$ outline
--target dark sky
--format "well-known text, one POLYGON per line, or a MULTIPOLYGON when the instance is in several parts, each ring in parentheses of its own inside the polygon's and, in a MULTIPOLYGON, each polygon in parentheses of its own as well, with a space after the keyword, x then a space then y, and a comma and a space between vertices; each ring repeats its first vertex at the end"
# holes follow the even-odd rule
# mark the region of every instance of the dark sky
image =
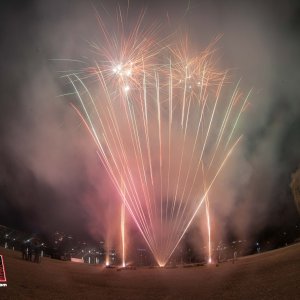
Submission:
MULTIPOLYGON (((97 158, 93 144, 68 104, 60 95, 65 88, 64 83, 60 80, 58 71, 67 67, 52 60, 64 57, 78 59, 85 55, 87 42, 100 38, 93 7, 110 22, 110 18, 104 10, 114 14, 117 1, 4 1, 0 5, 0 220, 0 224, 34 232, 61 230, 97 236, 106 222, 107 212, 116 195, 97 158)), ((245 141, 234 162, 216 187, 216 193, 222 192, 223 198, 217 206, 215 213, 223 228, 229 228, 240 236, 259 234, 264 228, 286 226, 297 223, 298 217, 289 188, 291 174, 300 164, 300 38, 300 1, 130 1, 130 13, 133 19, 142 8, 147 7, 145 22, 157 22, 163 31, 173 31, 183 24, 197 48, 204 47, 218 35, 223 34, 217 45, 220 57, 220 65, 233 70, 234 79, 243 78, 242 84, 245 89, 254 88, 250 109, 243 124, 245 141)), ((121 1, 121 6, 126 9, 126 1, 121 1)))

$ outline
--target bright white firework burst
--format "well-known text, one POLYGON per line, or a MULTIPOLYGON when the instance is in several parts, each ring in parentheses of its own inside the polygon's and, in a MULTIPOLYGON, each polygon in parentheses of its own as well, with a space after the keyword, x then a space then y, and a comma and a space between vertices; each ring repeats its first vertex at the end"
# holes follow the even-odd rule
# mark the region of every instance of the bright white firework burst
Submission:
POLYGON ((250 92, 244 97, 239 90, 239 84, 233 87, 231 95, 223 98, 224 86, 227 80, 227 73, 217 71, 214 65, 214 52, 211 46, 196 55, 191 55, 191 48, 186 38, 176 42, 156 41, 154 27, 147 30, 142 29, 142 15, 129 34, 125 34, 121 13, 117 23, 122 30, 114 34, 109 33, 100 17, 99 22, 103 35, 101 46, 92 43, 93 52, 97 54, 98 58, 93 65, 79 72, 67 74, 78 99, 73 105, 92 136, 98 148, 100 158, 127 209, 160 266, 165 265, 188 229, 229 157, 241 139, 235 132, 240 117, 246 106, 250 92), (90 78, 96 79, 90 88, 90 78))

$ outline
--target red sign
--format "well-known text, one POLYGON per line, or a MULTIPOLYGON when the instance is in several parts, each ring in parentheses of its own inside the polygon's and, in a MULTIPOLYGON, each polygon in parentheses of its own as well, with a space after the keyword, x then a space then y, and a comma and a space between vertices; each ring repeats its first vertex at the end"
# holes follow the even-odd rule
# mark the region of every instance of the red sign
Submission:
POLYGON ((0 255, 0 282, 4 282, 8 281, 6 280, 6 276, 4 264, 3 257, 4 256, 0 255))

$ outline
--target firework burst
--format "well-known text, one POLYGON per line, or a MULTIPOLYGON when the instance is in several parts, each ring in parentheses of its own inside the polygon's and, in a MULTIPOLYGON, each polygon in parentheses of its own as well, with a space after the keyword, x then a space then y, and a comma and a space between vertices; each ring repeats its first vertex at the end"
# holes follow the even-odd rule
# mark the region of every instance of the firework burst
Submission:
POLYGON ((214 63, 214 50, 210 47, 195 55, 190 54, 191 47, 187 38, 182 39, 177 43, 168 39, 156 40, 157 30, 154 26, 145 31, 142 26, 142 16, 130 32, 126 34, 123 27, 123 20, 120 13, 117 24, 123 29, 114 34, 109 34, 100 18, 99 22, 103 35, 103 42, 100 46, 95 43, 90 44, 97 58, 91 66, 78 72, 67 75, 74 89, 77 99, 73 105, 97 145, 99 157, 121 197, 123 202, 160 266, 165 265, 194 219, 218 175, 241 138, 235 131, 241 114, 245 108, 250 92, 245 98, 239 90, 239 83, 234 87, 230 96, 222 97, 228 77, 227 72, 221 72, 216 69, 214 63))

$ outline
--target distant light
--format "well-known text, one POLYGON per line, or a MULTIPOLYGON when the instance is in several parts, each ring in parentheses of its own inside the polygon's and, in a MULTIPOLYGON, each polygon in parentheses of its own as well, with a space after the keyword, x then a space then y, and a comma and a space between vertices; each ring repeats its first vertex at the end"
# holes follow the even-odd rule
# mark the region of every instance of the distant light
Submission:
POLYGON ((132 70, 130 69, 126 71, 126 75, 129 76, 133 75, 132 74, 132 70))
POLYGON ((120 74, 122 70, 122 66, 123 65, 119 64, 113 68, 113 72, 116 74, 120 74))
POLYGON ((124 91, 127 93, 130 89, 130 88, 127 84, 124 88, 124 91))

